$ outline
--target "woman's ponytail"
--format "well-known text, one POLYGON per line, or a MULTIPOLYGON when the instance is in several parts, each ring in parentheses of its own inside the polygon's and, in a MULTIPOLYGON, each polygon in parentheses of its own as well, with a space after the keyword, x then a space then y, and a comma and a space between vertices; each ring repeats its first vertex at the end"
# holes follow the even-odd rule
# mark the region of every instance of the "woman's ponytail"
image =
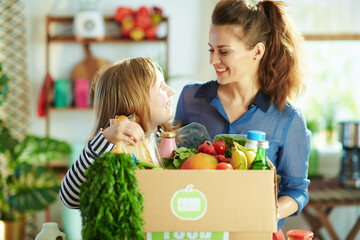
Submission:
POLYGON ((271 101, 275 103, 278 108, 282 110, 285 105, 287 100, 297 96, 303 91, 304 86, 302 82, 300 58, 299 53, 301 52, 300 43, 303 39, 300 33, 297 32, 286 13, 284 3, 267 0, 258 3, 260 9, 262 9, 267 17, 270 24, 271 30, 268 40, 266 43, 266 51, 260 63, 259 72, 259 77, 261 88, 266 94, 270 96, 271 101))

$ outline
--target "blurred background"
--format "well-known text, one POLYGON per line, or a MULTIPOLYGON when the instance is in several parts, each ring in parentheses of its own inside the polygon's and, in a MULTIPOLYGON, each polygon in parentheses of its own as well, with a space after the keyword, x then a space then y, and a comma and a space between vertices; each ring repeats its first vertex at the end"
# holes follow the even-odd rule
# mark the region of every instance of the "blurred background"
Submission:
MULTIPOLYGON (((84 46, 88 46, 93 58, 111 62, 134 56, 152 57, 161 65, 167 76, 167 83, 176 90, 174 101, 176 103, 183 86, 192 81, 209 81, 217 78, 209 61, 208 40, 211 12, 218 0, 102 0, 96 1, 42 0, 14 1, 2 0, 0 4, 0 61, 10 79, 9 84, 10 90, 26 87, 15 96, 9 97, 8 101, 24 100, 21 108, 12 107, 12 111, 2 109, 4 116, 22 119, 23 125, 18 131, 20 136, 22 131, 39 136, 48 136, 68 142, 73 150, 69 160, 53 164, 61 167, 71 164, 76 158, 92 132, 94 117, 90 105, 77 105, 75 93, 67 95, 65 103, 57 102, 55 94, 50 103, 41 98, 44 93, 45 79, 50 84, 53 79, 55 88, 47 88, 52 91, 59 91, 60 83, 74 81, 74 68, 87 57, 84 46), (137 11, 142 6, 159 8, 162 21, 159 22, 155 40, 147 40, 146 36, 133 34, 128 41, 112 40, 121 38, 120 26, 125 23, 114 19, 118 7, 127 7, 137 11), (84 38, 81 28, 86 22, 80 24, 78 30, 73 22, 60 17, 76 17, 90 5, 95 7, 98 13, 108 18, 104 25, 106 36, 112 36, 89 44, 81 40, 73 40, 73 34, 84 38), (12 76, 21 76, 22 80, 10 84, 12 76), (10 13, 7 7, 10 3, 15 11, 10 13)), ((309 175, 315 179, 323 178, 328 179, 339 178, 341 174, 341 165, 344 152, 341 123, 353 123, 356 127, 359 120, 360 104, 359 83, 360 69, 360 0, 286 0, 292 17, 300 31, 304 34, 305 42, 306 73, 305 78, 307 85, 307 92, 294 103, 302 109, 306 116, 308 127, 312 132, 312 150, 310 161, 309 175)), ((78 212, 64 209, 58 200, 46 211, 38 212, 35 227, 38 231, 46 218, 50 218, 69 234, 69 239, 78 239, 81 222, 78 212)), ((328 217, 340 239, 345 238, 360 215, 360 206, 341 206, 334 209, 328 217)), ((283 230, 299 228, 311 229, 304 217, 301 215, 287 220, 283 230)), ((332 239, 323 227, 321 232, 326 239, 332 239)), ((360 239, 359 233, 355 239, 360 239)))

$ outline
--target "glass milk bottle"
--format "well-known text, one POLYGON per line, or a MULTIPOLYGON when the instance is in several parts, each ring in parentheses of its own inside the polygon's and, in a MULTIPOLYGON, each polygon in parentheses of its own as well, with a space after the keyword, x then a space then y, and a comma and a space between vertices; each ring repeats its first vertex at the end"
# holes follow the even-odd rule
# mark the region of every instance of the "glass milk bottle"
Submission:
POLYGON ((161 136, 161 141, 159 147, 159 153, 161 158, 167 158, 171 157, 172 153, 176 148, 177 150, 176 140, 175 142, 176 133, 174 132, 163 132, 159 135, 161 136))
POLYGON ((58 223, 52 222, 47 222, 43 224, 42 229, 38 235, 36 236, 35 240, 60 240, 58 239, 66 240, 66 236, 65 233, 61 232, 58 227, 58 223))

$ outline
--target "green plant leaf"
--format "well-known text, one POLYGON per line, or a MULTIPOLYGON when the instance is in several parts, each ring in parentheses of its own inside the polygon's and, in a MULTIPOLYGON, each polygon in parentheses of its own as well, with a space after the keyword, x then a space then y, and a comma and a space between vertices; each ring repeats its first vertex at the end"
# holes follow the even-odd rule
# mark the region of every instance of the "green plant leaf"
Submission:
POLYGON ((15 170, 13 174, 9 175, 6 182, 11 190, 12 189, 8 197, 8 201, 11 208, 21 213, 25 213, 31 211, 37 211, 46 209, 49 204, 53 203, 57 199, 60 185, 60 179, 57 173, 51 170, 44 166, 33 166, 27 163, 21 163, 15 170))
POLYGON ((10 131, 8 127, 6 127, 4 122, 0 118, 0 153, 6 153, 8 150, 13 158, 14 153, 14 149, 15 147, 18 143, 18 141, 12 137, 10 131))
POLYGON ((17 154, 18 161, 22 162, 37 163, 43 163, 47 162, 51 160, 60 160, 67 156, 71 153, 71 149, 69 144, 63 141, 56 140, 48 137, 42 138, 35 136, 28 135, 20 144, 15 146, 15 154, 17 154))
POLYGON ((2 64, 0 61, 0 107, 6 99, 7 98, 8 88, 8 76, 4 73, 3 72, 2 64))

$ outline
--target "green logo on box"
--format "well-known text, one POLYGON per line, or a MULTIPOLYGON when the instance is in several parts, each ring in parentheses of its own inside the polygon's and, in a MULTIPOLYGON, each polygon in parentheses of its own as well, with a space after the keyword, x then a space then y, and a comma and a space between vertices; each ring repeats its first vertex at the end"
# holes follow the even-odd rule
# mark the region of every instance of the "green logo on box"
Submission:
POLYGON ((182 220, 197 220, 204 216, 206 212, 207 208, 207 202, 206 198, 204 194, 198 190, 194 189, 192 184, 189 184, 186 189, 182 189, 175 192, 172 198, 170 203, 173 214, 177 217, 182 220))
POLYGON ((148 232, 147 235, 147 240, 229 240, 229 233, 227 232, 148 232))

